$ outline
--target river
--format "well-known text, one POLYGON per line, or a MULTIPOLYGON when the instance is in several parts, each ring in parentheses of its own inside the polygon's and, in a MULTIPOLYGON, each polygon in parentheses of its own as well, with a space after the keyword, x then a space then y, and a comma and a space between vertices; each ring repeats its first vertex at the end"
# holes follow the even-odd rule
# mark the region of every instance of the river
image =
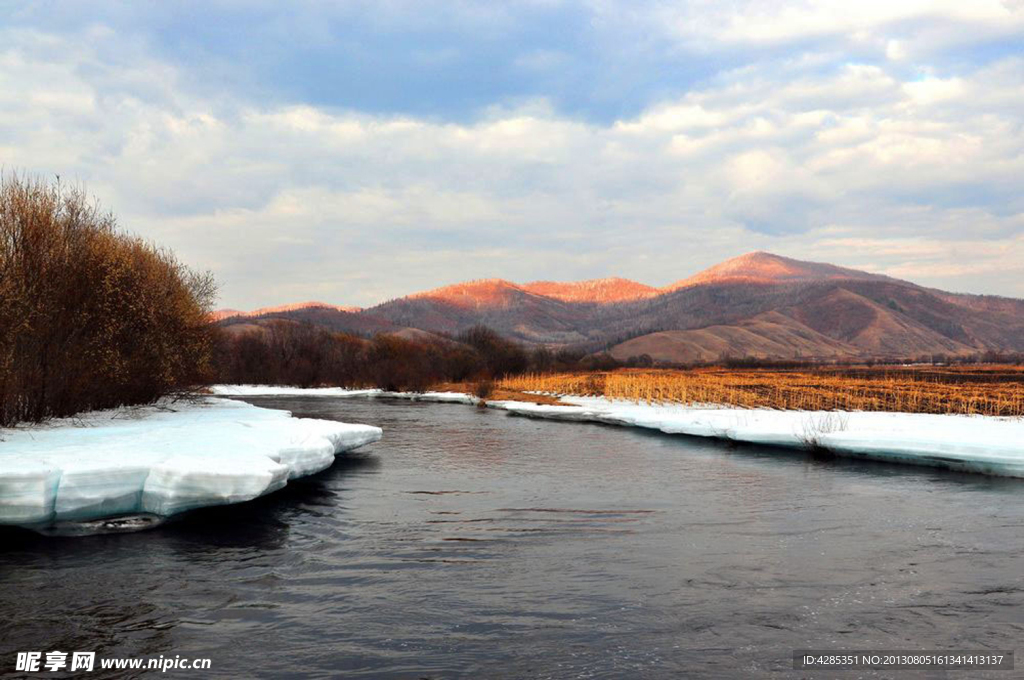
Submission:
MULTIPOLYGON (((338 458, 333 468, 252 503, 202 510, 143 533, 51 539, 19 531, 0 532, 0 676, 13 671, 15 651, 92 650, 100 657, 209 657, 211 671, 167 673, 163 677, 584 678, 791 677, 794 648, 868 649, 1014 648, 1024 629, 1024 482, 916 468, 816 458, 786 451, 663 435, 641 430, 534 420, 467 406, 394 401, 292 397, 247 399, 256 405, 288 409, 298 415, 382 426, 384 441, 338 458)), ((98 669, 86 677, 131 677, 98 669)), ((863 670, 850 677, 892 677, 863 670)))

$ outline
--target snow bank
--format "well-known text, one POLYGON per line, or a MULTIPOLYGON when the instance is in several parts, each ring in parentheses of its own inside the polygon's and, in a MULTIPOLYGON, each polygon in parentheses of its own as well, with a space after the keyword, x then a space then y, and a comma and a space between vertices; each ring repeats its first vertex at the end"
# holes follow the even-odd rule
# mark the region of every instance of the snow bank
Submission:
MULTIPOLYGON (((488 401, 486 406, 529 417, 649 428, 672 434, 717 438, 766 445, 825 450, 836 455, 944 468, 975 473, 1024 478, 1024 419, 972 416, 871 412, 824 412, 729 408, 713 405, 653 405, 595 397, 560 397, 564 405, 543 405, 513 401, 488 401)), ((387 397, 474 404, 480 400, 461 393, 396 393, 377 390, 305 389, 268 386, 218 386, 215 393, 245 395, 314 395, 356 397, 387 397)))
POLYGON ((381 439, 382 431, 375 427, 292 417, 287 412, 260 408, 233 400, 209 398, 193 404, 167 403, 151 407, 104 411, 42 425, 0 430, 0 524, 45 526, 55 522, 92 520, 137 512, 165 516, 200 507, 246 501, 282 488, 289 479, 315 473, 330 466, 336 454, 381 439))
POLYGON ((305 388, 265 385, 216 385, 209 388, 213 394, 223 396, 317 396, 341 398, 390 398, 442 403, 478 404, 479 398, 464 393, 456 392, 397 392, 378 389, 312 388, 305 388))
POLYGON ((561 420, 596 422, 653 429, 667 433, 716 438, 766 445, 825 450, 836 455, 936 467, 1001 476, 1024 477, 1024 419, 972 416, 871 412, 780 411, 776 410, 639 404, 594 397, 562 397, 566 405, 542 405, 510 401, 488 404, 521 415, 561 420))
POLYGON ((300 396, 349 397, 376 397, 385 393, 382 389, 350 389, 333 387, 309 388, 263 385, 216 385, 209 388, 212 394, 223 396, 300 396))

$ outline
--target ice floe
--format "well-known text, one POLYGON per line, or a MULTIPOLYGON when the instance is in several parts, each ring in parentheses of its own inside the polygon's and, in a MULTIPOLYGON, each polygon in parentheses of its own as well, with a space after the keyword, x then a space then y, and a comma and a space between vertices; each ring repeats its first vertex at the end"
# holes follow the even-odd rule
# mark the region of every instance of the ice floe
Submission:
POLYGON ((293 417, 285 411, 260 408, 238 401, 211 397, 192 402, 163 402, 154 406, 95 412, 49 423, 0 430, 0 523, 39 527, 58 522, 81 522, 132 514, 149 514, 164 517, 199 507, 246 501, 282 488, 289 479, 315 473, 330 466, 336 454, 379 440, 383 432, 377 427, 293 417))

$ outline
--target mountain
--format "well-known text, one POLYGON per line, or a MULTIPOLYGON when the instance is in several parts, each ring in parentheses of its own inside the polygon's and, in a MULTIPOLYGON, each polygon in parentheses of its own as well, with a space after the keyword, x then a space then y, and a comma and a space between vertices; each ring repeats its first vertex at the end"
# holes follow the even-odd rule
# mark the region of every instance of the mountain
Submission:
POLYGON ((609 278, 570 282, 538 281, 526 284, 522 287, 525 291, 568 302, 597 303, 601 304, 623 302, 653 297, 661 293, 659 289, 627 279, 614 277, 609 278))
MULTIPOLYGON (((634 310, 628 321, 625 342, 610 344, 613 356, 633 356, 643 333, 628 333, 628 324, 655 330, 709 331, 716 326, 749 331, 752 323, 771 311, 786 318, 785 329, 758 325, 758 335, 787 346, 789 333, 797 329, 804 338, 818 337, 819 342, 782 351, 777 346, 750 338, 747 342, 734 340, 717 356, 786 358, 885 357, 913 357, 929 354, 967 355, 988 351, 1024 352, 1024 310, 1013 301, 979 300, 975 297, 933 291, 905 281, 825 264, 801 262, 763 253, 756 253, 723 263, 672 286, 641 309, 634 310)), ((693 351, 662 343, 646 354, 659 361, 679 362, 692 361, 693 351)), ((698 341, 705 360, 721 346, 706 336, 698 341)), ((724 329, 714 329, 717 338, 724 329)))
POLYGON ((757 251, 724 261, 693 276, 670 285, 665 289, 674 290, 699 285, 733 282, 751 282, 772 283, 811 282, 847 280, 894 280, 887 277, 824 263, 806 262, 784 257, 761 251, 757 251))
POLYGON ((522 286, 500 279, 486 279, 452 285, 390 301, 369 309, 365 312, 396 325, 443 333, 455 334, 478 324, 487 325, 502 334, 529 343, 572 344, 588 340, 578 329, 586 323, 587 307, 529 291, 522 286))
POLYGON ((606 350, 621 360, 646 355, 663 362, 710 361, 724 356, 777 358, 910 357, 931 354, 967 355, 982 352, 1024 352, 1024 300, 951 293, 876 274, 820 263, 801 261, 759 251, 734 258, 660 289, 620 278, 572 282, 538 281, 521 285, 501 279, 469 281, 403 297, 361 310, 308 302, 293 309, 277 308, 224 318, 219 323, 229 325, 260 319, 283 318, 319 324, 335 330, 366 335, 380 332, 413 334, 409 329, 452 336, 480 323, 528 345, 569 346, 591 351, 606 350))

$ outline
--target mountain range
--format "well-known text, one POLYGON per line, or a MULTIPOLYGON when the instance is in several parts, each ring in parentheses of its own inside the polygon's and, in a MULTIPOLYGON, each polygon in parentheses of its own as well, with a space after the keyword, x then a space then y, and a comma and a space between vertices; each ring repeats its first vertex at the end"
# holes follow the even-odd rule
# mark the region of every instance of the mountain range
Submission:
POLYGON ((821 263, 801 261, 764 252, 754 252, 734 258, 659 289, 619 277, 573 282, 538 281, 521 285, 497 278, 460 283, 395 299, 364 309, 313 302, 245 312, 221 309, 214 318, 230 330, 239 331, 278 319, 310 323, 338 331, 366 335, 383 332, 423 339, 436 335, 451 336, 481 323, 506 336, 528 345, 577 348, 588 352, 607 351, 620 360, 645 355, 662 362, 714 361, 724 356, 789 359, 916 357, 927 354, 965 355, 986 352, 1024 352, 1024 299, 949 293, 885 276, 821 263))

